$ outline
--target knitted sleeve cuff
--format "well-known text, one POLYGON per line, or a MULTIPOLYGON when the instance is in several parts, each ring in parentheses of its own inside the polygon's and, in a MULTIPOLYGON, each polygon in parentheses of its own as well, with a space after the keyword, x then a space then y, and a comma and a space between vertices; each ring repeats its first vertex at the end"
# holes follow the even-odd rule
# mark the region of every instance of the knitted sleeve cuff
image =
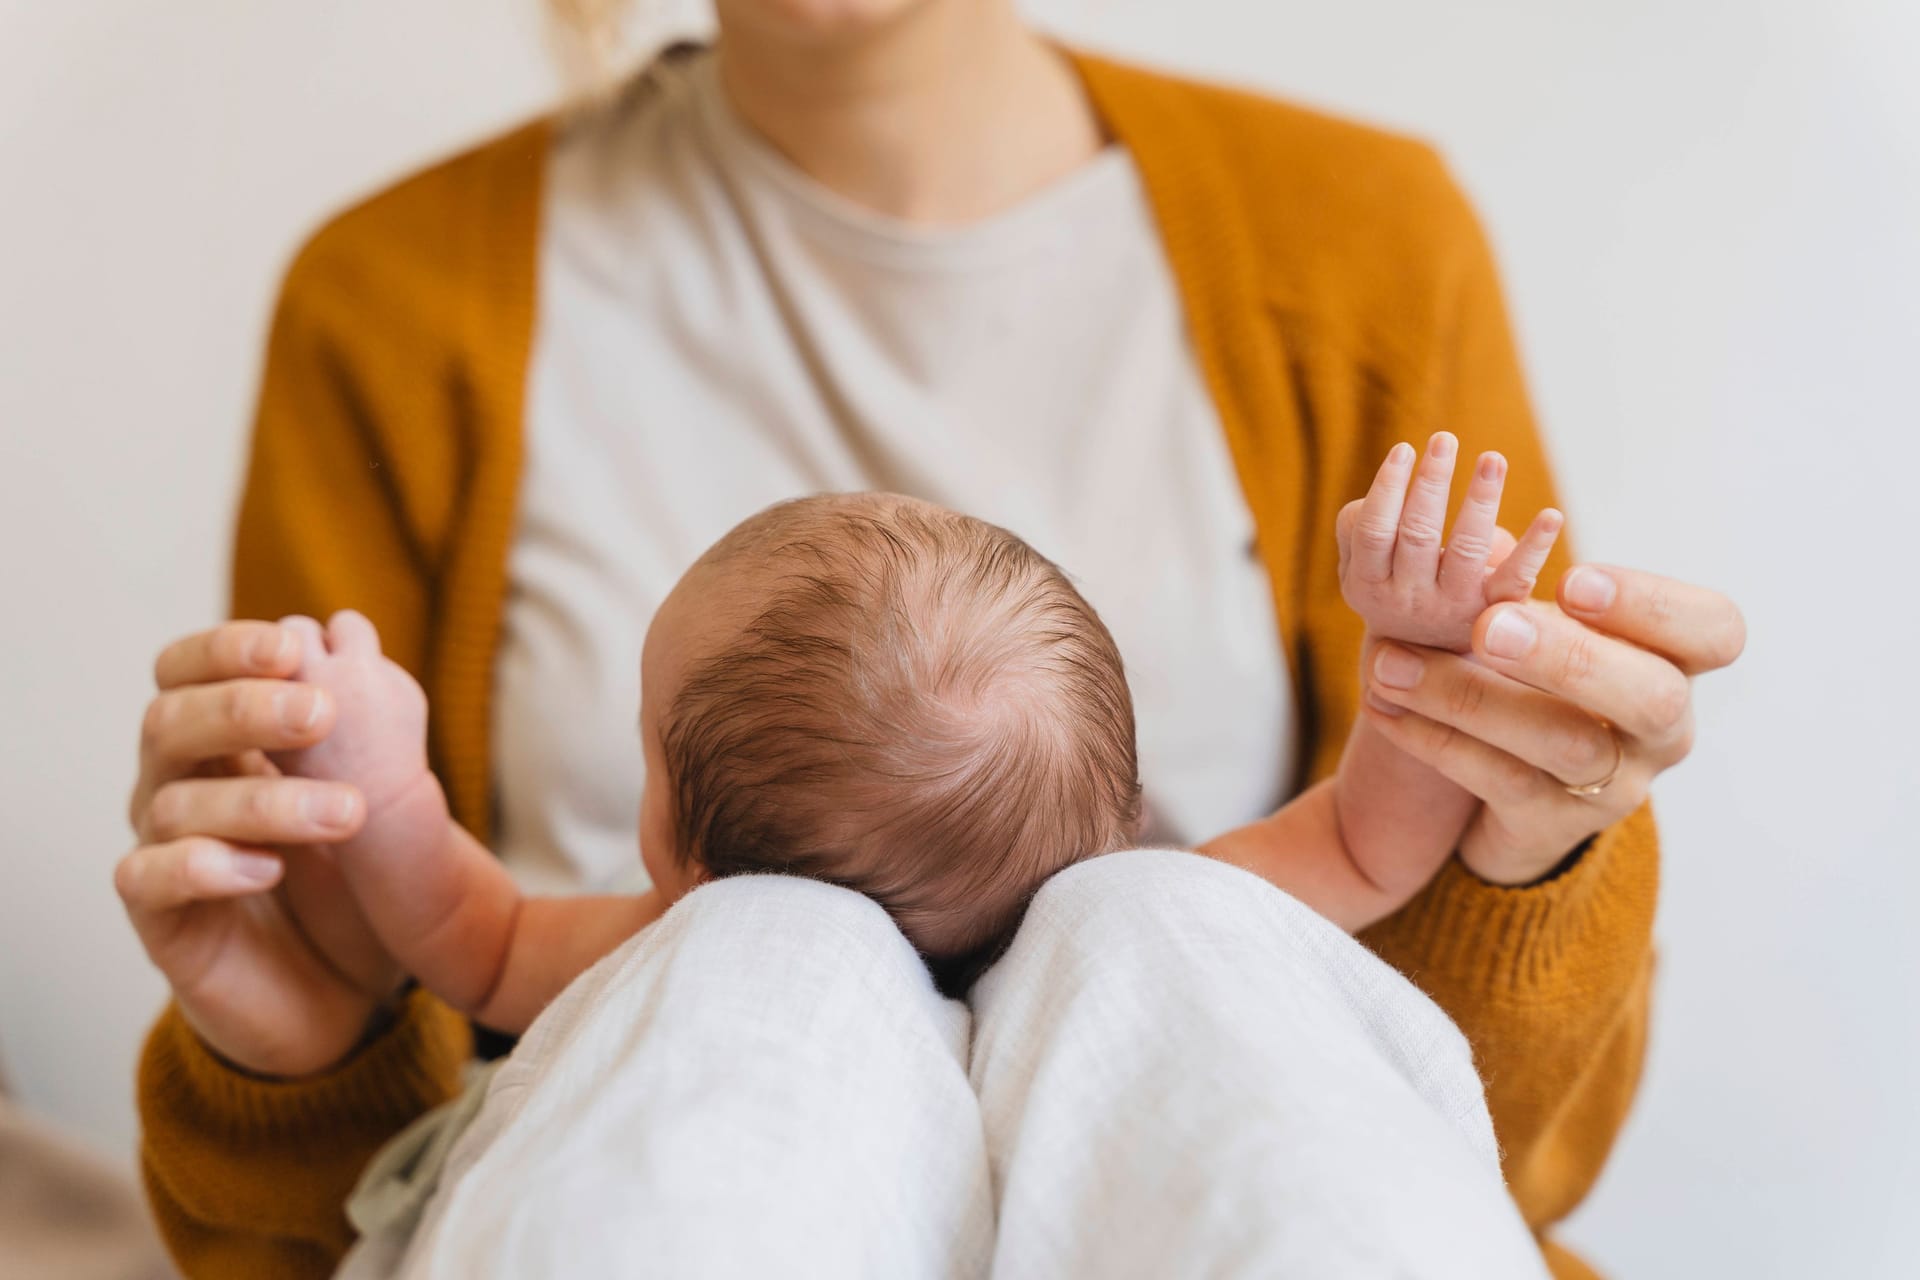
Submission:
POLYGON ((1597 988, 1634 982, 1649 948, 1658 887, 1658 838, 1650 806, 1643 807, 1597 835, 1582 855, 1557 874, 1528 886, 1508 887, 1481 880, 1454 859, 1408 907, 1369 931, 1364 940, 1425 986, 1469 987, 1478 999, 1520 1002, 1558 999, 1570 990, 1593 994, 1597 988))
POLYGON ((470 1054, 470 1032, 466 1020, 429 994, 416 989, 406 999, 393 1023, 339 1066, 322 1075, 288 1082, 252 1076, 226 1063, 201 1040, 175 1004, 167 1007, 149 1037, 141 1064, 139 1090, 143 1113, 159 1105, 184 1117, 190 1115, 211 1142, 266 1142, 336 1129, 349 1116, 355 1126, 398 1127, 458 1092, 460 1070, 470 1054))
POLYGON ((174 1005, 166 1009, 147 1039, 139 1070, 138 1092, 142 1131, 142 1159, 161 1219, 188 1224, 197 1235, 236 1233, 343 1248, 350 1237, 343 1210, 347 1194, 374 1151, 413 1119, 457 1094, 472 1038, 465 1019, 424 991, 409 995, 394 1022, 342 1065, 320 1076, 290 1082, 250 1077, 213 1054, 174 1005))

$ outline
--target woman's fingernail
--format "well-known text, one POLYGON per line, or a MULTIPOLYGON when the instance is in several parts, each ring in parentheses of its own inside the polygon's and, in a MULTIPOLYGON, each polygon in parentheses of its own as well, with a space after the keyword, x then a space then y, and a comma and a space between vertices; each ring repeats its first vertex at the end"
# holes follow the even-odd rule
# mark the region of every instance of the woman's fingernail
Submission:
POLYGON ((1537 638, 1536 627, 1520 607, 1511 607, 1499 611, 1489 624, 1485 639, 1485 647, 1488 653, 1496 657, 1514 659, 1525 657, 1533 648, 1537 638))
POLYGON ((1386 687, 1405 690, 1415 687, 1423 674, 1424 664, 1422 659, 1408 650, 1390 644, 1381 646, 1375 658, 1374 671, 1376 680, 1386 687))
POLYGON ((1397 718, 1405 714, 1405 709, 1388 702, 1383 699, 1373 690, 1369 688, 1365 692, 1364 697, 1368 706, 1384 715, 1393 718, 1397 718))
POLYGON ((327 820, 336 826, 345 826, 350 824, 356 813, 358 805, 357 799, 351 792, 341 791, 333 796, 326 810, 327 820))
POLYGON ((272 883, 278 877, 280 866, 277 859, 262 855, 233 850, 228 856, 228 873, 235 882, 243 885, 262 886, 272 883))
POLYGON ((1589 612, 1600 612, 1610 607, 1616 597, 1617 588, 1614 579, 1607 573, 1591 567, 1582 566, 1574 569, 1569 573, 1563 585, 1565 601, 1572 607, 1589 612))
POLYGON ((354 814, 356 803, 354 796, 348 791, 331 789, 320 793, 306 793, 301 800, 302 815, 309 823, 327 828, 342 828, 349 824, 354 814))
POLYGON ((286 654, 292 638, 284 629, 276 627, 271 631, 258 636, 251 647, 250 656, 254 665, 261 669, 275 669, 286 654))
POLYGON ((286 691, 279 700, 279 712, 283 725, 290 729, 301 731, 311 729, 318 721, 322 708, 321 698, 316 690, 304 688, 294 688, 286 691))

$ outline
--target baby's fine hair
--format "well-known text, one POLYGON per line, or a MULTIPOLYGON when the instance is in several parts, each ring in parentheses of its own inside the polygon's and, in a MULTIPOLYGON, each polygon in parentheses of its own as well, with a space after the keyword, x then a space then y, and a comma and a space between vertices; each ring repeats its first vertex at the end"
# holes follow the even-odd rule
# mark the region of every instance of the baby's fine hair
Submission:
POLYGON ((1133 709, 1119 653, 1104 624, 1060 569, 1011 532, 979 520, 891 494, 808 497, 774 506, 733 529, 693 571, 720 569, 757 578, 744 627, 693 664, 662 720, 662 743, 679 849, 716 877, 765 871, 809 876, 861 891, 887 909, 948 991, 960 990, 1005 947, 1037 886, 1063 865, 1126 846, 1137 833, 1140 803, 1133 709))

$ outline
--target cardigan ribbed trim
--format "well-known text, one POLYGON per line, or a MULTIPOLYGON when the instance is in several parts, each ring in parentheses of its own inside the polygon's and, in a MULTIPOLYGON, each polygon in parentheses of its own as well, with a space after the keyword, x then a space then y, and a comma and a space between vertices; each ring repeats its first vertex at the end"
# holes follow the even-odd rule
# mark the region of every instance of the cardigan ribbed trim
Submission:
POLYGON ((456 1095, 471 1045, 467 1021, 430 995, 417 991, 409 996, 394 1024, 343 1066, 313 1080, 282 1082, 257 1078, 233 1070, 209 1050, 175 1007, 170 1006, 148 1036, 139 1071, 143 1174, 159 1225, 171 1244, 200 1223, 239 1224, 250 1236, 294 1242, 299 1259, 337 1257, 353 1240, 344 1205, 370 1152, 419 1115, 456 1095), (226 1151, 226 1161, 209 1165, 192 1154, 210 1145, 226 1151), (289 1186, 305 1186, 308 1196, 284 1194, 289 1186))
POLYGON ((443 623, 437 634, 434 713, 440 771, 456 814, 485 843, 492 831, 490 732, 494 665, 504 613, 509 547, 515 528, 524 449, 521 425, 538 292, 538 249, 550 126, 542 121, 506 138, 491 150, 475 197, 494 215, 461 224, 476 240, 470 259, 480 270, 472 303, 455 316, 467 331, 465 349, 478 355, 468 365, 465 409, 471 416, 471 471, 466 480, 465 533, 470 554, 451 558, 437 604, 443 623))

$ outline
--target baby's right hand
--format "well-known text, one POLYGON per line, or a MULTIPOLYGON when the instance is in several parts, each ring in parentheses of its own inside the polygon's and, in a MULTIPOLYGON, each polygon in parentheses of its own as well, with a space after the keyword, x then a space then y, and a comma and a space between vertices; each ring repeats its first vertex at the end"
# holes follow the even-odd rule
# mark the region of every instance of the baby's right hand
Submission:
POLYGON ((1505 458, 1493 452, 1480 455, 1449 539, 1441 542, 1458 441, 1450 433, 1434 434, 1414 475, 1415 450, 1405 442, 1394 446, 1378 471, 1366 498, 1347 504, 1336 523, 1342 593, 1376 637, 1460 652, 1469 650, 1474 622, 1489 604, 1528 598, 1564 521, 1551 507, 1538 513, 1517 544, 1496 523, 1506 474, 1505 458))

